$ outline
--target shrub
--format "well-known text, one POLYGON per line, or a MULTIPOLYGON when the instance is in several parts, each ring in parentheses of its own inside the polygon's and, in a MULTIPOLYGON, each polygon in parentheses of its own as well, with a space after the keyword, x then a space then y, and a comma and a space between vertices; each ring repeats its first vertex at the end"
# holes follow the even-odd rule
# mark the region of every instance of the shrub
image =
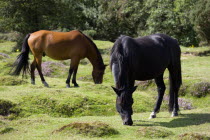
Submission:
POLYGON ((202 82, 198 83, 195 83, 193 86, 191 93, 191 95, 199 98, 202 97, 204 97, 208 94, 210 94, 210 83, 208 82, 202 82))

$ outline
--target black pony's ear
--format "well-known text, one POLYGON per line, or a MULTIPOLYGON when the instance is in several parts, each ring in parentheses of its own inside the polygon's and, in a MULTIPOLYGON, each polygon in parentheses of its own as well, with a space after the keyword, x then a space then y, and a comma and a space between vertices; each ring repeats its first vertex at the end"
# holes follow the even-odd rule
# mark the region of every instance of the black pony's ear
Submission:
POLYGON ((116 88, 112 86, 111 85, 112 88, 119 97, 120 95, 120 91, 116 88))
POLYGON ((134 87, 130 89, 131 94, 132 93, 136 90, 138 86, 134 86, 134 87))

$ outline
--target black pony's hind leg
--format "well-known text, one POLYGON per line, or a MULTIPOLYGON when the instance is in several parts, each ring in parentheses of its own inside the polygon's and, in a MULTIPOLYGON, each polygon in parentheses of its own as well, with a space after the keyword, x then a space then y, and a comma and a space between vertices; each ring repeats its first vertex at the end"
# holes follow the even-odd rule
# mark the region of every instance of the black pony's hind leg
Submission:
POLYGON ((179 107, 178 102, 178 92, 182 82, 181 75, 181 67, 179 62, 178 65, 175 67, 170 66, 168 69, 170 74, 169 79, 170 77, 170 89, 169 96, 170 94, 169 103, 169 112, 172 112, 172 117, 177 116, 178 116, 179 107))
POLYGON ((158 96, 156 104, 153 111, 150 116, 150 120, 152 118, 156 118, 156 114, 159 112, 161 104, 162 104, 163 97, 165 92, 166 87, 165 86, 163 78, 163 74, 161 74, 161 75, 156 78, 155 77, 155 82, 157 86, 158 96))

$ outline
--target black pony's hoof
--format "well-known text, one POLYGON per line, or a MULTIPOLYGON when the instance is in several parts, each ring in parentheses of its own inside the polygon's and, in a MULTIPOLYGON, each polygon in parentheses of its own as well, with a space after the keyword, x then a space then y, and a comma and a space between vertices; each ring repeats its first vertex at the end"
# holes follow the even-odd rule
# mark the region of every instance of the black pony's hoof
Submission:
POLYGON ((66 84, 66 88, 70 88, 70 84, 66 84))
POLYGON ((172 112, 172 113, 171 117, 175 117, 178 116, 178 112, 172 112))
POLYGON ((74 84, 74 87, 79 87, 79 85, 78 84, 74 84))

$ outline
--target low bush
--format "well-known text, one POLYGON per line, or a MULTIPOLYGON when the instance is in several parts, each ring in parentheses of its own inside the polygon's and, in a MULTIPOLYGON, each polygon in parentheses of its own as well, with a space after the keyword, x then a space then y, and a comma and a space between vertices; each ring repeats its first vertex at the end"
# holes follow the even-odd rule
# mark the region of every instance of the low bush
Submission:
POLYGON ((192 96, 200 98, 200 97, 204 97, 209 94, 210 94, 210 83, 208 82, 202 82, 198 83, 195 83, 192 88, 191 93, 192 96))

